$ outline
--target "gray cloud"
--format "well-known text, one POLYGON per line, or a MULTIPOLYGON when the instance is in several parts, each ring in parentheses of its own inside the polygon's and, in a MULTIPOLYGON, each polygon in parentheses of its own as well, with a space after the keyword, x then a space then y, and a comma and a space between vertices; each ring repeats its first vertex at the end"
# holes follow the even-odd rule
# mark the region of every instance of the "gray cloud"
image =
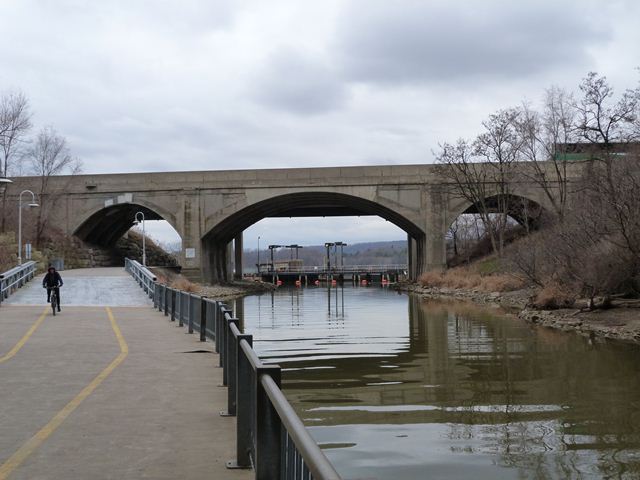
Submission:
POLYGON ((267 63, 256 77, 254 81, 256 90, 255 97, 259 102, 267 106, 292 113, 306 115, 320 114, 343 108, 347 99, 347 88, 334 70, 314 54, 290 49, 286 49, 278 51, 270 57, 267 63))
POLYGON ((436 0, 391 2, 378 0, 353 0, 345 11, 343 1, 307 4, 286 0, 273 2, 220 0, 186 0, 179 5, 171 0, 155 0, 96 2, 27 0, 0 3, 4 37, 12 40, 0 43, 0 89, 21 88, 32 102, 35 126, 51 124, 68 138, 73 153, 83 159, 86 172, 217 169, 425 162, 438 141, 475 134, 481 120, 490 112, 528 97, 534 101, 550 83, 561 83, 573 89, 587 70, 600 70, 623 88, 637 82, 635 71, 638 5, 630 0, 600 6, 599 26, 612 32, 612 42, 593 25, 592 0, 559 2, 565 6, 545 5, 544 0, 513 2, 456 2, 458 10, 436 0), (465 85, 459 79, 472 77, 478 81, 465 85), (544 71, 540 76, 521 73, 544 71), (478 77, 492 75, 490 82, 478 77))
POLYGON ((480 77, 509 78, 525 76, 568 66, 589 64, 589 47, 608 39, 604 23, 598 24, 589 18, 589 1, 577 8, 567 2, 473 1, 462 2, 409 0, 402 1, 401 8, 384 0, 352 0, 341 20, 337 44, 346 78, 360 82, 386 84, 401 83, 414 84, 434 82, 456 82, 462 79, 474 81, 480 77))

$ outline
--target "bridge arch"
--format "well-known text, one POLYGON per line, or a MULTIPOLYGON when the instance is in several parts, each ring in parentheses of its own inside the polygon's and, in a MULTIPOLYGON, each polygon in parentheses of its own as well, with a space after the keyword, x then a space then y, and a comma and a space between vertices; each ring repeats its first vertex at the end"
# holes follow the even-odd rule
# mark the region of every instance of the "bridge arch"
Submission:
MULTIPOLYGON (((223 280, 229 278, 229 262, 227 245, 239 236, 247 228, 265 218, 280 217, 362 216, 367 215, 378 216, 394 224, 408 234, 409 238, 415 239, 417 243, 424 244, 426 234, 415 221, 398 209, 394 209, 377 201, 350 194, 326 191, 307 191, 281 194, 257 201, 235 211, 213 224, 202 238, 204 277, 212 281, 223 280)), ((418 256, 424 255, 421 248, 418 256)), ((419 265, 423 259, 418 258, 419 265)))
POLYGON ((72 230, 74 235, 89 243, 106 247, 112 246, 134 225, 136 212, 142 211, 146 220, 165 220, 180 234, 176 224, 175 216, 161 207, 149 203, 143 200, 136 199, 135 203, 122 203, 94 208, 78 221, 77 225, 72 230))
MULTIPOLYGON (((500 204, 500 200, 505 200, 510 207, 506 213, 523 226, 533 229, 537 229, 550 213, 542 203, 525 194, 512 193, 506 196, 494 195, 485 198, 485 202, 488 208, 491 213, 501 213, 500 204)), ((480 206, 465 199, 461 199, 450 209, 446 224, 447 226, 451 225, 460 215, 467 214, 478 214, 480 206)))
MULTIPOLYGON (((445 252, 447 265, 452 266, 484 254, 489 246, 488 239, 484 237, 484 229, 478 218, 468 216, 479 214, 482 207, 477 203, 472 203, 467 200, 458 199, 458 202, 450 206, 446 222, 446 233, 445 252)), ((527 231, 536 230, 544 223, 550 214, 546 208, 528 195, 516 194, 511 194, 504 196, 492 195, 484 199, 484 203, 489 213, 503 213, 503 206, 507 206, 507 215, 527 231)))

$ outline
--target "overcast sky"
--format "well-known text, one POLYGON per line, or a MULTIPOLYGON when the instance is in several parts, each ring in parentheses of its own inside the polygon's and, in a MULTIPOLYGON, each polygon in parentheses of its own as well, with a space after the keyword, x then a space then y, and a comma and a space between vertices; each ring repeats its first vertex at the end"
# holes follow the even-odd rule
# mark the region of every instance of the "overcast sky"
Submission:
MULTIPOLYGON (((640 3, 636 0, 523 1, 329 0, 318 2, 283 0, 256 1, 194 0, 111 0, 103 2, 75 0, 0 0, 0 91, 20 89, 30 98, 36 126, 52 125, 69 140, 73 153, 82 159, 86 173, 417 163, 431 163, 437 143, 475 134, 484 116, 497 109, 526 101, 536 104, 551 84, 574 89, 590 69, 606 75, 618 90, 638 84, 640 60, 640 3)), ((274 232, 283 227, 270 223, 274 232)))

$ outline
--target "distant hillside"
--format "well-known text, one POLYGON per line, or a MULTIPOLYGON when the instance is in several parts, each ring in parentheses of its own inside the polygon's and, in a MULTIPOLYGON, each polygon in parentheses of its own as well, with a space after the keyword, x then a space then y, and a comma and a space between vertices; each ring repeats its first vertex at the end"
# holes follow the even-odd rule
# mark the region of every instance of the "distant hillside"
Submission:
MULTIPOLYGON (((343 247, 344 255, 344 265, 378 265, 401 264, 407 263, 407 242, 402 240, 396 241, 369 242, 350 245, 343 247)), ((322 244, 313 246, 306 246, 298 250, 298 258, 302 259, 305 265, 324 265, 326 261, 326 249, 322 244)), ((254 269, 258 261, 257 250, 244 250, 244 270, 249 271, 254 269)), ((273 253, 276 260, 295 258, 295 250, 291 253, 289 249, 283 248, 273 253)), ((268 249, 260 249, 260 262, 264 264, 270 261, 270 253, 268 249)), ((335 264, 334 251, 332 247, 331 252, 331 263, 335 264)), ((338 258, 340 254, 340 248, 338 248, 338 258)))

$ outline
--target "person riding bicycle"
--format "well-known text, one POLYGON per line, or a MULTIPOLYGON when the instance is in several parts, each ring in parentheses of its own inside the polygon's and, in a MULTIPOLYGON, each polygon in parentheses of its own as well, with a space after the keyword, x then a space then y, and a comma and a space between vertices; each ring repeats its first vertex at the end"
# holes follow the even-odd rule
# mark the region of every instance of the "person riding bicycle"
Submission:
POLYGON ((54 290, 57 297, 57 309, 59 313, 61 311, 60 306, 61 300, 59 287, 63 286, 63 281, 60 275, 51 264, 48 269, 47 273, 43 279, 43 287, 47 289, 47 302, 50 302, 51 291, 54 290))

